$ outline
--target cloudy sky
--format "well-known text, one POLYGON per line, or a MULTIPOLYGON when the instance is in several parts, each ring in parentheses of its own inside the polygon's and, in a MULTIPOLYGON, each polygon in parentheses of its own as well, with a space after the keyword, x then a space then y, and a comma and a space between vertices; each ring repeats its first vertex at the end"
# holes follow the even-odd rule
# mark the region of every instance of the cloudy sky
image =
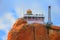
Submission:
POLYGON ((45 22, 47 22, 47 18, 48 10, 48 6, 51 5, 52 9, 51 13, 52 15, 52 19, 53 25, 55 25, 60 26, 60 0, 0 0, 0 40, 7 40, 7 36, 8 32, 12 27, 12 26, 18 18, 20 18, 24 16, 22 15, 26 13, 26 10, 31 9, 33 11, 33 15, 34 14, 38 13, 39 14, 43 13, 45 17, 45 22))

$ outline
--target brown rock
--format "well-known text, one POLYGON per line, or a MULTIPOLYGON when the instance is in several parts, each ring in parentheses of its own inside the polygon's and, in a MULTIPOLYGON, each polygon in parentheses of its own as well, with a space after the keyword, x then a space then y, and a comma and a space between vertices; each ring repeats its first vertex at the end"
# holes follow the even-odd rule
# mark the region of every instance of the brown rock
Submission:
MULTIPOLYGON (((54 30, 53 31, 55 32, 53 32, 48 35, 46 25, 34 23, 32 24, 27 24, 27 22, 23 19, 18 19, 15 24, 14 24, 12 29, 9 31, 8 35, 8 39, 6 40, 59 40, 60 39, 60 35, 59 32, 58 32, 54 30)), ((54 28, 52 25, 51 28, 55 29, 56 29, 56 27, 54 28)), ((58 27, 57 28, 58 30, 58 27)))

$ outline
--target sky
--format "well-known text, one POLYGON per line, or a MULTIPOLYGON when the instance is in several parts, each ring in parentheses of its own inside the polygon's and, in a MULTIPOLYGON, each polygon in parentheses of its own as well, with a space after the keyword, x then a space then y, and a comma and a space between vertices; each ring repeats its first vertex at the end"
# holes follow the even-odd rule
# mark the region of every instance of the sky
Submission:
POLYGON ((48 18, 47 20, 48 16, 48 6, 50 5, 52 9, 51 10, 51 15, 52 19, 51 17, 53 24, 53 25, 60 26, 60 0, 0 0, 0 40, 7 40, 7 36, 9 31, 12 27, 15 22, 18 18, 22 18, 28 9, 31 9, 34 15, 35 14, 44 14, 45 18, 45 22, 47 23, 48 18))

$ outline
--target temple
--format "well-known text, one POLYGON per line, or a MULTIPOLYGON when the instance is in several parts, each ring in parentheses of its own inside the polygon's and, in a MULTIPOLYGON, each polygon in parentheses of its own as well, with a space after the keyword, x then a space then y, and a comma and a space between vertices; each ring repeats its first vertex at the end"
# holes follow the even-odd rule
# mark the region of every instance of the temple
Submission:
POLYGON ((42 14, 32 14, 32 12, 29 8, 26 13, 25 15, 24 13, 24 19, 29 23, 27 24, 35 23, 39 23, 44 24, 44 15, 42 14))

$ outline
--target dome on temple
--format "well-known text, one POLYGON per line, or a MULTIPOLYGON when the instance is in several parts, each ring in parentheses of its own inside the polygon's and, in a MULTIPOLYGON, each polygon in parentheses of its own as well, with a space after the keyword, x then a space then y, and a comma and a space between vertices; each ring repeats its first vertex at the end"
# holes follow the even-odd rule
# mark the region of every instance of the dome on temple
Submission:
POLYGON ((31 15, 32 13, 32 12, 29 8, 27 11, 27 14, 31 15))

